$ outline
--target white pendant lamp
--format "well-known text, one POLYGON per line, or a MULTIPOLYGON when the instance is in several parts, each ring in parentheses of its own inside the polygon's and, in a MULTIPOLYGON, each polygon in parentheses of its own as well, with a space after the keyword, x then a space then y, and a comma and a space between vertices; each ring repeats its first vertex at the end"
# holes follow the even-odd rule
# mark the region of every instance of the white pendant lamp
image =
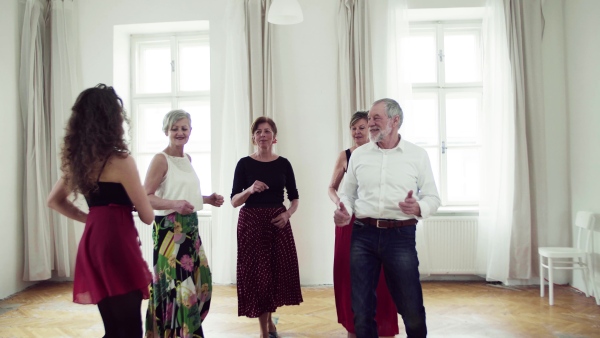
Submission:
POLYGON ((281 25, 294 24, 299 23, 303 21, 303 15, 302 10, 297 0, 273 0, 269 9, 267 19, 269 23, 276 24, 283 24, 281 25))

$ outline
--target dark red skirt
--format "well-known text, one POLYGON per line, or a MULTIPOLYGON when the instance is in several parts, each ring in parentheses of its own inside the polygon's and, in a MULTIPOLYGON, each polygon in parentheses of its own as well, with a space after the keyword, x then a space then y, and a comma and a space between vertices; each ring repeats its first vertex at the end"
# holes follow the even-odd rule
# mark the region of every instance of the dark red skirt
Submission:
POLYGON ((278 307, 286 305, 298 305, 303 301, 301 293, 297 254, 291 226, 289 222, 281 229, 271 224, 271 220, 286 210, 284 206, 271 208, 241 208, 238 221, 237 234, 238 251, 237 256, 237 276, 238 316, 246 316, 250 318, 256 318, 266 312, 275 312, 278 307))
MULTIPOLYGON (((350 257, 350 251, 352 231, 352 225, 355 219, 353 215, 350 224, 343 227, 336 227, 335 234, 334 261, 334 269, 333 273, 335 301, 338 318, 338 323, 342 324, 347 331, 351 333, 355 333, 354 322, 351 300, 350 257)), ((397 309, 389 292, 387 286, 382 268, 378 285, 376 292, 377 298, 377 306, 375 319, 377 323, 379 336, 393 336, 399 333, 397 309)))
POLYGON ((144 299, 148 299, 149 293, 149 285, 152 279, 151 273, 147 264, 143 258, 138 239, 138 234, 134 224, 131 206, 115 205, 91 207, 87 219, 83 235, 79 244, 76 260, 73 291, 73 302, 83 304, 98 304, 103 298, 121 295, 137 290, 141 291, 144 299))

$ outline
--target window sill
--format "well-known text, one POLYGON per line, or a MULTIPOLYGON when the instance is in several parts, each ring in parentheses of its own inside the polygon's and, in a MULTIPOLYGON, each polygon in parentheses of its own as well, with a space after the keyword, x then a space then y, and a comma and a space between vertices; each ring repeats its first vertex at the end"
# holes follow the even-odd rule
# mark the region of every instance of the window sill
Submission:
POLYGON ((435 214, 431 215, 433 216, 479 216, 479 208, 476 206, 444 206, 439 208, 435 214))

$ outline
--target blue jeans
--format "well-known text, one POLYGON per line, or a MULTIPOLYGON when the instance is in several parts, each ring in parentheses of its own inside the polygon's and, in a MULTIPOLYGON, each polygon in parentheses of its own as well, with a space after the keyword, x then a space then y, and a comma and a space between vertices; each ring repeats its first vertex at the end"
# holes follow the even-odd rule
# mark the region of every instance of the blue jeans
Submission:
POLYGON ((356 220, 353 225, 353 230, 351 242, 350 262, 352 295, 352 307, 357 338, 377 338, 378 334, 375 320, 376 302, 376 289, 382 264, 390 293, 403 320, 408 338, 426 337, 427 333, 426 322, 426 317, 418 268, 419 262, 417 257, 415 235, 417 225, 385 229, 364 224, 356 220))

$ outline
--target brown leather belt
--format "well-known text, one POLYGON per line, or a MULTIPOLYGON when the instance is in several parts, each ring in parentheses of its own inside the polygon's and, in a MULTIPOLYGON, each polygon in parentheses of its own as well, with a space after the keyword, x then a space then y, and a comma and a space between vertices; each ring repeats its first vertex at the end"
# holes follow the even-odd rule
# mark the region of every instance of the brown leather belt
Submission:
POLYGON ((393 228, 407 226, 411 226, 417 224, 418 220, 414 219, 402 220, 380 219, 372 218, 357 218, 356 220, 364 224, 375 226, 379 228, 393 228))

